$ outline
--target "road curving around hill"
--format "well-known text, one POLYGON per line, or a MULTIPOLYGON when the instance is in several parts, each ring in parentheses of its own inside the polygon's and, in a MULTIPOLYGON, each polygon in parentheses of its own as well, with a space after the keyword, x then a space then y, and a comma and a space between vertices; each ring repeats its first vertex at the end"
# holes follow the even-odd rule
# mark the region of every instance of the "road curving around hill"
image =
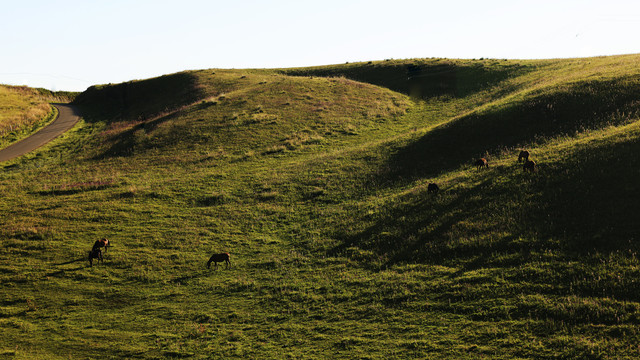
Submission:
POLYGON ((39 131, 32 135, 1 150, 0 151, 0 162, 8 161, 30 152, 44 145, 70 129, 76 124, 80 117, 76 107, 68 104, 51 104, 58 109, 58 115, 54 121, 39 131))

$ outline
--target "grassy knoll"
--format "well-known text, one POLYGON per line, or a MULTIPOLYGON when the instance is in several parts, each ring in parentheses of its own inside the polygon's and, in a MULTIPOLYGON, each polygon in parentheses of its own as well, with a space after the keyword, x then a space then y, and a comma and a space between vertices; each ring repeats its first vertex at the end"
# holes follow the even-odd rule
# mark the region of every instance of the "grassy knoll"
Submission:
POLYGON ((287 69, 281 71, 286 74, 300 76, 344 77, 381 86, 409 95, 415 99, 446 96, 466 97, 471 94, 501 83, 502 81, 527 72, 532 69, 525 64, 503 60, 472 61, 466 60, 434 59, 421 59, 399 60, 388 59, 383 61, 337 65, 287 69))
POLYGON ((496 358, 637 358, 640 316, 638 243, 637 156, 640 144, 638 56, 542 61, 399 60, 303 69, 267 70, 207 70, 187 72, 123 84, 93 87, 76 99, 86 116, 71 132, 35 153, 0 165, 0 240, 0 356, 19 359, 86 358, 496 358), (92 242, 106 236, 114 243, 102 264, 89 268, 86 256, 92 242), (207 271, 205 264, 211 252, 230 251, 233 268, 207 271), (516 160, 519 147, 528 147, 539 167, 536 173, 524 173, 516 160), (455 77, 432 83, 435 63, 444 63, 455 77), (420 70, 419 96, 412 89, 415 79, 390 75, 420 70), (491 168, 479 171, 469 165, 478 156, 488 157, 491 168), (436 181, 442 189, 438 194, 426 193, 427 183, 436 181))

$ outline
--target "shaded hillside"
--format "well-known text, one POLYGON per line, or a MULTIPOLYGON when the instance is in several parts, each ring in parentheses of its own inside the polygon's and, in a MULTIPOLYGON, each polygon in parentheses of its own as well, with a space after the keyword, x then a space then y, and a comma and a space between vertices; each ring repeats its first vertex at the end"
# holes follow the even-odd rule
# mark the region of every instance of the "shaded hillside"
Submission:
POLYGON ((73 103, 81 107, 87 119, 91 121, 99 119, 108 119, 112 121, 148 119, 165 112, 172 111, 182 106, 190 104, 202 98, 204 95, 197 85, 197 79, 191 74, 187 72, 183 72, 140 81, 133 81, 112 85, 100 85, 92 86, 75 98, 73 103))
POLYGON ((300 76, 344 77, 389 88, 395 91, 409 95, 415 99, 443 96, 465 97, 475 92, 481 91, 494 86, 507 79, 521 75, 531 70, 529 66, 516 62, 497 60, 474 61, 439 59, 414 59, 412 60, 389 60, 372 62, 290 69, 282 70, 286 74, 300 76))
POLYGON ((576 133, 620 125, 637 120, 640 116, 640 102, 637 97, 640 92, 640 76, 634 75, 613 80, 594 80, 574 82, 534 91, 461 117, 431 131, 417 141, 398 151, 390 161, 391 166, 396 167, 397 175, 430 177, 453 170, 462 165, 469 165, 475 158, 495 156, 505 149, 519 148, 546 141, 551 138, 576 135, 576 133))
POLYGON ((380 208, 380 214, 363 215, 362 223, 372 223, 370 228, 349 234, 340 234, 346 241, 336 249, 361 247, 392 262, 413 259, 421 261, 457 261, 483 253, 487 256, 499 249, 509 252, 510 242, 516 240, 518 250, 522 245, 518 239, 530 239, 526 246, 558 246, 573 256, 580 256, 582 252, 618 251, 637 247, 633 235, 638 223, 635 206, 633 179, 636 173, 633 157, 640 134, 637 129, 640 116, 640 76, 636 67, 627 67, 628 72, 620 71, 621 64, 634 65, 638 57, 619 58, 588 59, 581 63, 571 60, 540 71, 552 80, 545 83, 533 82, 531 87, 435 126, 424 134, 415 134, 384 145, 380 149, 379 165, 368 177, 369 194, 414 187, 408 195, 391 196, 389 207, 380 208), (515 161, 520 148, 529 148, 540 169, 534 174, 524 174, 521 163, 515 161), (444 195, 427 194, 425 182, 438 181, 444 190, 444 195), (479 157, 489 158, 490 169, 477 171, 472 164, 479 157), (544 245, 539 245, 535 239, 544 239, 544 245), (603 71, 603 64, 611 65, 603 71))
POLYGON ((573 257, 579 257, 587 253, 640 250, 640 245, 635 238, 640 222, 640 194, 636 180, 638 161, 634 155, 640 148, 640 131, 638 122, 609 133, 604 131, 582 136, 573 143, 555 140, 545 146, 529 149, 538 166, 536 173, 525 173, 517 159, 517 150, 510 153, 485 170, 477 170, 470 165, 439 183, 442 189, 441 194, 428 194, 425 185, 417 186, 414 190, 391 201, 374 216, 364 216, 362 223, 372 223, 371 227, 346 237, 342 249, 355 246, 370 250, 392 261, 458 262, 467 257, 472 259, 482 257, 481 262, 492 262, 491 254, 498 252, 530 252, 545 248, 560 249, 573 257), (523 238, 530 239, 525 244, 523 238))

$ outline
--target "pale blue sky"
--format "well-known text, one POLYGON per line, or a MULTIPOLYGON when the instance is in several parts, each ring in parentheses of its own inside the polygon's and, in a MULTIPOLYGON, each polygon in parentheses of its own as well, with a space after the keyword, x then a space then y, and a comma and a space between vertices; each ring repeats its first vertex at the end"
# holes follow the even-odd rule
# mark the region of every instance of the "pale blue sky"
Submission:
POLYGON ((504 58, 513 59, 558 58, 640 53, 640 0, 540 0, 536 1, 492 0, 383 1, 379 0, 268 1, 246 0, 209 1, 199 0, 111 0, 107 1, 79 0, 0 0, 0 84, 21 84, 58 90, 83 90, 90 85, 142 79, 190 69, 223 68, 265 68, 319 65, 371 60, 437 57, 456 58, 504 58))

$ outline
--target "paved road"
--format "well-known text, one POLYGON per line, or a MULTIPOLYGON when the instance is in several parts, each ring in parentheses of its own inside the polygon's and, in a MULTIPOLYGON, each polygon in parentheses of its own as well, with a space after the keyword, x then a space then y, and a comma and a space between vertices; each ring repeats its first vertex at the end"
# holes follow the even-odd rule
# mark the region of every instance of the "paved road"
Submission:
POLYGON ((0 150, 0 162, 10 160, 32 151, 47 143, 73 127, 79 119, 79 114, 77 108, 71 105, 65 104, 51 104, 58 109, 58 116, 53 122, 39 131, 29 137, 11 145, 4 149, 0 150))

